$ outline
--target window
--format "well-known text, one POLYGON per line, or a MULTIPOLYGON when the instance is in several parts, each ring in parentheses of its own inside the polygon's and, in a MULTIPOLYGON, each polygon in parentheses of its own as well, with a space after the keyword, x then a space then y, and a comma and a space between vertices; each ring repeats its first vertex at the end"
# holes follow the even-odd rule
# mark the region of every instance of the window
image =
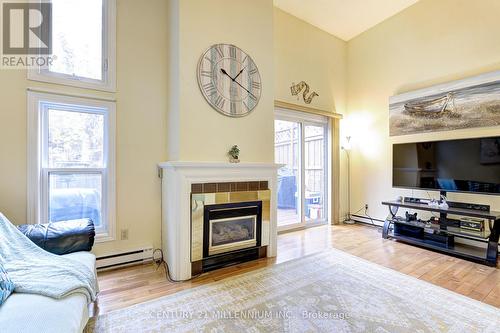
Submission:
POLYGON ((328 143, 328 122, 324 117, 296 112, 277 110, 275 124, 275 163, 286 165, 278 170, 278 228, 283 229, 298 227, 318 223, 323 223, 327 222, 328 206, 327 194, 328 190, 328 155, 327 151, 328 143))
POLYGON ((29 217, 30 223, 43 223, 85 218, 93 219, 99 240, 114 239, 114 201, 115 193, 114 158, 115 106, 113 102, 30 92, 28 96, 29 146, 29 217))
POLYGON ((53 60, 48 65, 28 71, 28 78, 32 80, 75 86, 100 90, 115 91, 115 34, 116 26, 115 19, 116 5, 115 0, 49 0, 52 4, 52 32, 53 60))

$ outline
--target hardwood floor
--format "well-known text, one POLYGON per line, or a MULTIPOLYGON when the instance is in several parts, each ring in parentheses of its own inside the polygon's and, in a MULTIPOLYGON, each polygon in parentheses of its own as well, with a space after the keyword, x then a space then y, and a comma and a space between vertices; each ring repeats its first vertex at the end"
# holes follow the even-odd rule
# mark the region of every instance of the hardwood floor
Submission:
POLYGON ((278 235, 278 258, 260 260, 225 268, 205 274, 189 282, 173 283, 168 281, 162 268, 157 270, 154 264, 141 265, 99 273, 98 278, 101 291, 98 298, 97 313, 101 314, 117 309, 154 299, 180 291, 278 263, 297 258, 333 247, 347 252, 370 261, 415 277, 500 308, 500 269, 481 265, 389 240, 382 240, 380 228, 360 225, 342 225, 340 226, 324 226, 278 235))

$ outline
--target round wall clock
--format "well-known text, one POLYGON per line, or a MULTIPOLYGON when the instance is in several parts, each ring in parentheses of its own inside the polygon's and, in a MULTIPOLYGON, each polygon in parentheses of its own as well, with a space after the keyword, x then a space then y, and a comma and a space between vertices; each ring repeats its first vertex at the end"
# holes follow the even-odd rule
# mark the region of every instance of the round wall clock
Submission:
POLYGON ((197 76, 200 89, 207 102, 216 110, 225 115, 233 117, 241 117, 249 114, 257 105, 260 99, 261 93, 261 78, 257 67, 250 56, 236 46, 228 44, 217 44, 210 47, 202 56, 198 64, 197 76))

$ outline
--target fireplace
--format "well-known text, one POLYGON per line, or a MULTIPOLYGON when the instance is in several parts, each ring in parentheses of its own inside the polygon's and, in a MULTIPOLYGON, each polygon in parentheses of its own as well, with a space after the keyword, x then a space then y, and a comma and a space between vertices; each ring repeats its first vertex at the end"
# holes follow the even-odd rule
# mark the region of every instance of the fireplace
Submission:
POLYGON ((276 257, 277 244, 276 207, 277 169, 282 166, 272 163, 246 163, 169 161, 159 164, 162 181, 162 248, 172 279, 179 280, 187 280, 201 272, 234 263, 266 257, 276 257), (205 231, 205 207, 213 205, 240 204, 240 203, 261 202, 262 209, 260 222, 256 213, 247 213, 232 222, 225 218, 235 218, 231 216, 211 218, 213 227, 230 226, 229 236, 224 236, 224 230, 214 229, 215 233, 222 233, 222 237, 216 236, 210 249, 204 249, 205 231), (255 215, 255 236, 250 230, 255 215), (240 229, 249 228, 248 236, 245 231, 240 234, 240 229))
POLYGON ((268 188, 268 181, 256 182, 215 183, 192 184, 191 193, 191 259, 193 275, 230 265, 261 258, 266 256, 269 243, 269 229, 271 192, 268 188))
POLYGON ((203 245, 204 257, 207 258, 211 256, 254 247, 259 247, 261 243, 262 215, 262 201, 253 201, 251 202, 232 203, 226 204, 210 205, 204 206, 204 236, 203 245))

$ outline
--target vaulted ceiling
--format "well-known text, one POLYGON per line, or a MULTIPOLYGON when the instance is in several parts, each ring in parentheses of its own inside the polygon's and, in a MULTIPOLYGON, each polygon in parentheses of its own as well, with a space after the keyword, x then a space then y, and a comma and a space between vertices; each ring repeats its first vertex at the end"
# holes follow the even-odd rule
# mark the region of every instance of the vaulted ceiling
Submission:
POLYGON ((420 0, 274 0, 274 5, 282 10, 307 22, 342 39, 347 41, 403 10, 419 1, 420 0))

